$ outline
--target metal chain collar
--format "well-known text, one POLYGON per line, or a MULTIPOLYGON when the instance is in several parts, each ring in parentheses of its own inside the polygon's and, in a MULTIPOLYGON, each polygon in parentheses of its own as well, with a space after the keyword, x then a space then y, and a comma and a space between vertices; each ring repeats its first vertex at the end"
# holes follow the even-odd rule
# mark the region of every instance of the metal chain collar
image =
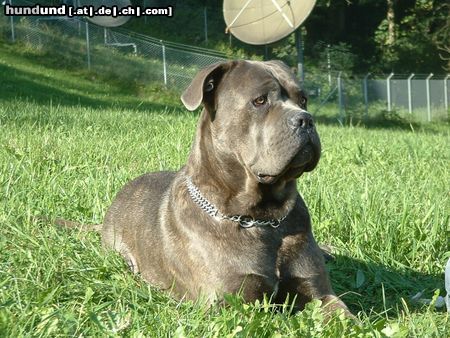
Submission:
POLYGON ((219 220, 228 220, 239 223, 242 228, 249 228, 255 226, 270 226, 273 228, 278 228, 283 220, 287 217, 290 211, 285 215, 278 219, 265 220, 261 220, 255 219, 251 216, 237 215, 228 216, 221 213, 216 206, 209 202, 201 193, 197 187, 193 183, 190 178, 191 177, 186 177, 186 183, 189 194, 194 202, 204 211, 210 216, 219 220))

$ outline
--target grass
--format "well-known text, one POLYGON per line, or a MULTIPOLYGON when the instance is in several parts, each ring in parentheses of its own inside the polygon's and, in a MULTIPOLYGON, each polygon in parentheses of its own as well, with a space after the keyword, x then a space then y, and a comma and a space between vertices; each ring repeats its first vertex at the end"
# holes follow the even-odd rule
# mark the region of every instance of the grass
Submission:
MULTIPOLYGON (((199 71, 199 64, 206 64, 221 61, 221 57, 208 56, 174 49, 169 46, 163 50, 163 45, 117 32, 110 32, 105 36, 104 28, 91 24, 89 28, 89 49, 87 46, 85 25, 70 21, 64 20, 56 22, 52 21, 41 22, 38 26, 30 20, 17 20, 14 26, 15 37, 27 51, 21 55, 33 55, 33 61, 38 61, 48 67, 58 67, 73 71, 87 72, 89 54, 89 68, 95 72, 95 77, 109 83, 122 84, 126 82, 128 86, 120 86, 128 92, 132 90, 140 90, 152 81, 162 83, 165 79, 168 86, 179 90, 188 85, 190 80, 199 71), (105 40, 112 42, 125 42, 132 43, 136 49, 134 54, 132 46, 122 47, 105 46, 105 40)), ((0 14, 0 35, 7 36, 10 30, 8 18, 0 14)))
POLYGON ((298 187, 310 209, 316 238, 336 248, 336 260, 328 265, 334 288, 363 323, 359 326, 340 317, 325 325, 317 302, 310 303, 304 312, 291 315, 289 307, 277 312, 269 303, 244 304, 236 297, 229 297, 229 306, 208 309, 200 304, 175 301, 130 273, 119 255, 103 249, 98 235, 75 230, 67 231, 33 219, 34 215, 57 216, 86 223, 99 223, 114 196, 125 182, 145 172, 166 169, 177 169, 186 161, 198 115, 183 110, 175 96, 156 87, 148 88, 145 96, 125 90, 118 83, 101 81, 92 74, 75 71, 62 71, 34 59, 32 50, 20 52, 10 45, 0 44, 0 230, 0 336, 12 337, 29 336, 197 336, 232 337, 313 336, 336 337, 347 336, 444 337, 450 330, 449 314, 430 305, 412 303, 409 298, 423 289, 426 299, 444 293, 443 268, 449 256, 449 125, 390 125, 385 123, 354 127, 341 127, 331 118, 321 118, 317 123, 323 146, 322 160, 315 171, 299 179, 298 187))

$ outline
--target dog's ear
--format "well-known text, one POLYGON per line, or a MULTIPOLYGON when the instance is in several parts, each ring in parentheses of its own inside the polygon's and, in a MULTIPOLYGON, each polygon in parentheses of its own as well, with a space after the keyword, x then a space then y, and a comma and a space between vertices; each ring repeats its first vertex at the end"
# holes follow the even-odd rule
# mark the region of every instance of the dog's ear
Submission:
POLYGON ((218 85, 224 73, 230 69, 230 62, 223 62, 211 65, 199 71, 182 95, 181 99, 184 105, 188 110, 192 111, 196 109, 203 103, 206 108, 212 115, 215 110, 215 93, 218 85))
POLYGON ((286 64, 281 61, 277 60, 270 61, 264 62, 265 68, 275 77, 291 99, 297 103, 300 107, 306 110, 306 96, 303 90, 300 90, 298 83, 292 71, 286 64))

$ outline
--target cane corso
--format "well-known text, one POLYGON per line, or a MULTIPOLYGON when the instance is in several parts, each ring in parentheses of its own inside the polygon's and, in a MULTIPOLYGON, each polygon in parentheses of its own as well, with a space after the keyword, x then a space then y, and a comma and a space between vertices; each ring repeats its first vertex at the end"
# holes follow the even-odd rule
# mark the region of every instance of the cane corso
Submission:
POLYGON ((103 242, 123 255, 133 270, 154 286, 168 290, 177 298, 197 299, 204 298, 209 302, 220 301, 225 293, 240 293, 245 301, 253 301, 266 295, 278 303, 283 303, 288 295, 300 310, 312 298, 321 299, 326 311, 342 308, 347 313, 347 307, 333 292, 325 266, 323 255, 313 236, 308 210, 296 187, 296 179, 315 168, 319 160, 321 147, 312 116, 307 111, 307 99, 287 66, 281 62, 231 61, 212 65, 200 71, 180 98, 187 109, 192 111, 203 105, 194 141, 186 165, 176 172, 169 171, 148 173, 128 183, 118 194, 106 215, 102 231, 103 242))

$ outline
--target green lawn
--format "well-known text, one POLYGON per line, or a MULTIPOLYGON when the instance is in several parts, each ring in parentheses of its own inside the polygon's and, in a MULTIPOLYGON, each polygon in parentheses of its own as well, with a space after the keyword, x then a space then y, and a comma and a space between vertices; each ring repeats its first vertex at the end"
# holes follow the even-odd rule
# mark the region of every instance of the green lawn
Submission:
POLYGON ((103 250, 98 234, 62 229, 33 219, 33 215, 57 216, 85 223, 100 223, 117 190, 129 180, 145 172, 166 169, 177 169, 186 161, 198 116, 183 110, 176 96, 151 86, 141 93, 128 90, 116 83, 102 83, 93 74, 58 70, 41 61, 42 57, 30 51, 19 52, 13 46, 0 43, 0 336, 176 336, 253 337, 292 336, 390 336, 445 337, 450 331, 449 314, 430 306, 411 303, 410 297, 425 289, 424 297, 431 298, 438 292, 444 293, 444 265, 450 256, 449 235, 450 128, 447 124, 391 127, 387 123, 362 127, 341 127, 330 119, 321 119, 317 123, 323 146, 322 158, 317 169, 298 180, 299 189, 310 209, 317 239, 336 248, 336 260, 328 264, 334 288, 363 323, 359 326, 340 317, 325 325, 317 303, 311 303, 302 313, 290 314, 289 308, 276 312, 270 304, 243 304, 238 298, 230 298, 228 307, 205 308, 201 304, 179 303, 150 287, 137 276, 132 275, 119 255, 103 250))

